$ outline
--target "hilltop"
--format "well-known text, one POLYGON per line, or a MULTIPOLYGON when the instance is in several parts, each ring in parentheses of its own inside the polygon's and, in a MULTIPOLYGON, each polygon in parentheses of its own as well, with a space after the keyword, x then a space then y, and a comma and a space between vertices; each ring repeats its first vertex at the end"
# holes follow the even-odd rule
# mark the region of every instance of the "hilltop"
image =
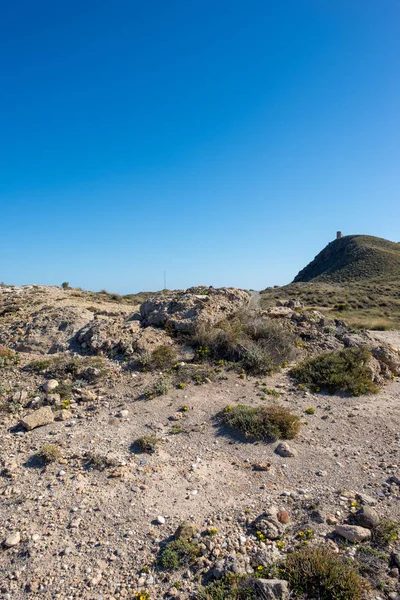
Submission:
POLYGON ((400 329, 400 244, 376 237, 364 235, 349 235, 332 241, 303 269, 297 275, 292 283, 285 286, 265 289, 262 293, 262 306, 267 307, 274 306, 277 301, 283 301, 295 297, 299 299, 309 308, 315 308, 332 318, 344 319, 351 326, 362 329, 400 329))
POLYGON ((362 235, 351 235, 342 237, 331 242, 294 278, 294 282, 325 281, 323 282, 338 283, 374 279, 378 277, 389 279, 400 276, 400 244, 372 236, 362 235))

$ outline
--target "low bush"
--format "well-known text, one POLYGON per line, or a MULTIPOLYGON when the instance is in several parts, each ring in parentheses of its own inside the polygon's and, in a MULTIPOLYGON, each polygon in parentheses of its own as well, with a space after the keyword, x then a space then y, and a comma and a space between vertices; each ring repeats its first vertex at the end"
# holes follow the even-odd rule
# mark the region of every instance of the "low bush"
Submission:
POLYGON ((246 405, 227 406, 222 411, 217 414, 217 421, 221 424, 238 431, 247 438, 255 440, 274 441, 278 439, 292 439, 298 434, 300 427, 300 418, 292 413, 284 407, 276 404, 265 406, 253 407, 246 405))
POLYGON ((171 542, 167 543, 165 547, 162 551, 159 558, 159 564, 163 569, 172 571, 189 565, 194 562, 200 553, 198 546, 186 541, 180 540, 172 540, 171 542))
POLYGON ((158 445, 160 441, 156 436, 143 436, 138 438, 134 444, 135 448, 140 452, 151 454, 155 453, 158 445))
POLYGON ((230 574, 223 577, 221 580, 212 582, 201 588, 197 596, 197 600, 262 600, 264 597, 261 592, 257 593, 254 579, 247 576, 232 574, 230 574))
POLYGON ((100 470, 104 470, 108 468, 117 466, 118 462, 114 459, 101 454, 95 453, 88 453, 86 456, 86 467, 92 469, 100 470))
POLYGON ((362 600, 367 584, 360 576, 354 564, 346 560, 328 548, 321 547, 309 547, 287 555, 286 561, 282 565, 281 574, 282 578, 288 580, 292 592, 296 597, 317 598, 321 600, 362 600))
POLYGON ((222 321, 215 326, 204 324, 198 328, 192 339, 192 343, 196 346, 199 358, 205 358, 222 359, 239 363, 250 373, 263 375, 270 372, 283 363, 292 359, 296 353, 295 340, 294 334, 282 325, 270 319, 255 316, 245 312, 240 312, 231 318, 222 321))
POLYGON ((51 444, 45 444, 37 454, 36 456, 43 462, 46 464, 49 464, 58 461, 61 457, 61 453, 57 445, 51 444))
POLYGON ((90 368, 99 370, 99 377, 105 377, 108 373, 108 369, 105 360, 101 357, 83 357, 75 355, 73 356, 55 356, 51 358, 45 358, 36 360, 31 362, 26 365, 25 370, 29 372, 41 374, 56 379, 63 379, 67 377, 75 378, 80 377, 85 377, 85 371, 90 368))
POLYGON ((384 519, 379 522, 372 532, 372 536, 373 542, 376 546, 381 547, 385 547, 394 542, 398 540, 399 536, 399 528, 398 523, 392 520, 388 519, 384 519))
POLYGON ((368 364, 372 354, 365 348, 348 348, 340 351, 330 352, 303 361, 291 370, 291 374, 298 383, 308 386, 311 390, 316 391, 322 388, 326 389, 331 393, 338 392, 345 392, 351 395, 356 396, 363 394, 377 392, 378 388, 372 380, 372 376, 368 364))
POLYGON ((168 377, 160 377, 152 386, 145 390, 143 394, 144 398, 148 400, 159 396, 168 394, 170 387, 170 381, 168 377))
POLYGON ((10 349, 5 348, 5 347, 0 345, 0 368, 6 368, 14 365, 19 364, 20 361, 18 353, 16 353, 10 349))

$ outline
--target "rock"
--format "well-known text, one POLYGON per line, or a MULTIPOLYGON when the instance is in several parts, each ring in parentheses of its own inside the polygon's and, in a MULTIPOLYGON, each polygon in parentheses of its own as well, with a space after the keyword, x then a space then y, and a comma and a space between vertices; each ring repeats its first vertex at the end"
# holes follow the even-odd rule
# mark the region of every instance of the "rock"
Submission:
POLYGON ((376 499, 366 494, 360 492, 355 495, 355 496, 357 500, 361 502, 361 504, 365 505, 374 506, 376 505, 377 501, 376 499))
POLYGON ((165 524, 165 518, 162 516, 158 516, 157 519, 156 519, 159 524, 165 524))
POLYGON ((396 567, 395 567, 391 569, 390 570, 388 574, 390 577, 398 579, 399 575, 399 569, 396 567))
POLYGON ((117 416, 123 419, 127 418, 129 414, 129 411, 126 409, 124 409, 120 411, 117 416))
POLYGON ((190 541, 194 537, 198 530, 197 525, 189 522, 183 522, 177 529, 174 534, 174 538, 177 540, 186 541, 190 541))
POLYGON ((344 524, 342 525, 337 525, 335 528, 335 533, 351 542, 361 542, 367 540, 371 538, 371 532, 369 529, 358 526, 344 524))
POLYGON ((391 556, 392 563, 397 567, 400 568, 400 552, 393 552, 391 556))
POLYGON ((50 379, 43 384, 43 390, 47 393, 48 393, 54 390, 58 387, 59 384, 57 380, 53 379, 50 379))
POLYGON ((254 556, 254 565, 256 566, 260 565, 266 567, 270 567, 278 562, 281 558, 279 550, 273 545, 262 548, 259 549, 254 556))
POLYGON ((71 419, 72 418, 72 414, 69 410, 65 409, 61 409, 54 414, 55 420, 60 421, 66 421, 71 419))
POLYGON ((372 508, 367 506, 363 506, 362 508, 357 511, 355 516, 357 521, 360 526, 365 528, 372 529, 376 527, 379 522, 379 516, 377 512, 372 508))
POLYGON ((29 431, 34 429, 37 427, 43 426, 52 423, 54 420, 54 416, 52 411, 50 407, 46 406, 41 408, 26 416, 21 419, 21 423, 23 427, 29 431))
POLYGON ((280 523, 287 524, 290 520, 289 514, 285 509, 281 509, 277 514, 277 518, 280 523))
POLYGON ((297 456, 297 451, 289 446, 289 444, 285 442, 281 442, 275 449, 275 453, 282 457, 293 457, 297 456))
POLYGON ((117 352, 121 354, 128 354, 150 352, 162 345, 173 346, 173 341, 167 333, 155 327, 142 327, 138 321, 120 320, 112 321, 91 323, 79 333, 79 344, 84 345, 95 353, 114 354, 117 352))
POLYGON ((8 548, 14 547, 15 546, 19 544, 21 540, 21 537, 20 532, 17 531, 12 534, 9 535, 4 542, 4 546, 8 548))
POLYGON ((287 600, 289 597, 289 589, 288 582, 284 580, 272 579, 263 579, 259 578, 261 579, 256 579, 254 585, 255 589, 259 591, 262 598, 266 600, 287 600))
POLYGON ((198 287, 185 290, 174 291, 173 294, 163 292, 156 295, 150 300, 143 303, 140 308, 143 324, 159 327, 168 327, 181 332, 193 333, 197 326, 207 323, 211 325, 231 315, 249 304, 250 297, 248 293, 243 290, 232 288, 216 288, 198 287))
POLYGON ((254 471, 265 472, 270 470, 272 465, 271 464, 270 462, 265 462, 261 463, 254 463, 252 466, 252 467, 254 471))

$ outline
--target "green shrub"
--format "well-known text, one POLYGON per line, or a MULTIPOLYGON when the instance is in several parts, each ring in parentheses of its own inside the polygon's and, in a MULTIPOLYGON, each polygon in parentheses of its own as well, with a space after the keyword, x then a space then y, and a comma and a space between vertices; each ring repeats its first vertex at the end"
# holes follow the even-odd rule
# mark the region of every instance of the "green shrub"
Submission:
POLYGON ((263 596, 257 593, 254 579, 247 576, 233 574, 229 574, 220 579, 222 580, 212 582, 201 588, 197 596, 197 600, 262 600, 263 596))
POLYGON ((192 343, 197 347, 197 354, 201 358, 223 359, 240 363, 246 371, 256 374, 267 374, 283 363, 292 359, 296 353, 295 342, 295 336, 286 328, 272 319, 257 316, 244 312, 239 312, 231 318, 222 321, 216 325, 204 324, 198 328, 192 339, 192 343))
POLYGON ((292 413, 284 407, 276 404, 265 406, 253 407, 246 405, 226 406, 217 416, 217 420, 221 424, 238 431, 247 438, 255 440, 275 441, 278 439, 292 439, 298 434, 300 427, 300 418, 292 413))
POLYGON ((156 452, 157 446, 161 441, 155 436, 143 436, 138 438, 134 444, 138 451, 149 454, 152 454, 156 452))
POLYGON ((86 467, 98 470, 103 470, 110 467, 114 467, 118 464, 116 460, 100 454, 94 453, 88 453, 86 456, 87 461, 86 463, 86 467))
POLYGON ((13 352, 12 350, 8 349, 3 346, 0 345, 0 368, 4 368, 18 364, 19 364, 20 361, 18 353, 13 352))
POLYGON ((67 290, 69 289, 69 282, 63 282, 61 285, 62 289, 67 290))
POLYGON ((372 532, 372 537, 373 541, 376 546, 384 547, 398 540, 399 536, 399 528, 398 523, 394 521, 389 519, 384 519, 379 522, 372 532))
POLYGON ((317 598, 321 600, 362 600, 367 583, 360 577, 354 564, 347 561, 328 548, 322 547, 310 547, 288 554, 282 568, 282 578, 288 580, 293 594, 298 597, 317 598))
POLYGON ((100 370, 100 377, 105 377, 108 373, 108 369, 105 360, 101 357, 83 357, 75 355, 73 356, 56 356, 46 359, 40 359, 30 362, 24 369, 29 372, 44 374, 45 376, 57 379, 62 379, 68 377, 76 378, 85 375, 85 370, 91 367, 100 370))
POLYGON ((186 541, 180 540, 173 540, 168 543, 162 551, 159 558, 159 563, 162 568, 166 570, 175 570, 190 565, 199 556, 200 552, 198 546, 186 541))
POLYGON ((46 464, 49 464, 58 461, 61 457, 61 453, 57 445, 51 444, 45 444, 37 454, 36 456, 43 462, 46 464))
POLYGON ((336 352, 330 352, 322 354, 316 357, 305 360, 291 370, 291 374, 298 383, 306 385, 315 392, 320 388, 326 388, 331 394, 337 391, 346 392, 354 396, 378 391, 377 387, 372 380, 371 372, 368 367, 368 363, 371 357, 371 353, 365 348, 349 348, 336 352))
POLYGON ((171 347, 166 345, 161 345, 152 352, 152 365, 153 369, 163 370, 162 371, 170 369, 176 362, 177 359, 175 350, 171 347))
POLYGON ((143 395, 145 399, 151 399, 159 396, 168 394, 170 387, 170 381, 168 377, 160 377, 153 385, 146 390, 143 395))

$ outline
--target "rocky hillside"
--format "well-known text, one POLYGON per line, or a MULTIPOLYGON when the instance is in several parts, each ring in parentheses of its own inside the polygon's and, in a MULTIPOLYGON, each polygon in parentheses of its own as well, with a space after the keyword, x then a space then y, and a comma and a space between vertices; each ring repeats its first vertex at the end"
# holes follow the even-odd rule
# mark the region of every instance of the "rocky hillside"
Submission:
POLYGON ((174 598, 186 600, 324 598, 348 600, 400 598, 398 522, 400 518, 400 407, 400 336, 354 332, 340 319, 333 319, 292 299, 261 311, 246 291, 229 288, 218 289, 201 287, 157 294, 139 306, 126 300, 54 287, 0 287, 0 597, 9 600, 118 600, 174 598))
POLYGON ((373 279, 379 277, 386 281, 400 277, 400 244, 376 237, 363 235, 350 235, 335 240, 330 243, 295 277, 294 282, 323 281, 333 283, 342 283, 348 281, 373 279))

